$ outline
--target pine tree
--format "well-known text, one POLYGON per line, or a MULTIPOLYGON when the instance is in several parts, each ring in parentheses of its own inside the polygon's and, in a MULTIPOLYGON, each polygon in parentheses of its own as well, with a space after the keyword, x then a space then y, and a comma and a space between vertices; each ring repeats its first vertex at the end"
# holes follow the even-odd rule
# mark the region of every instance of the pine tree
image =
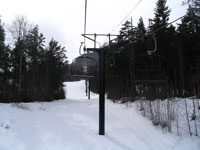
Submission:
POLYGON ((200 67, 199 69, 200 63, 200 54, 199 50, 200 46, 200 40, 199 42, 200 36, 200 21, 199 23, 200 17, 198 12, 197 14, 195 2, 193 5, 189 5, 186 16, 182 19, 182 23, 179 25, 178 29, 180 42, 182 46, 183 61, 184 65, 184 69, 183 73, 185 78, 190 78, 191 80, 189 81, 185 80, 184 83, 187 91, 191 94, 194 90, 195 88, 196 93, 200 92, 200 91, 197 90, 199 86, 200 72, 199 73, 200 67))
POLYGON ((66 52, 65 48, 61 46, 58 42, 52 39, 49 43, 49 47, 45 47, 45 38, 42 33, 39 32, 39 28, 40 27, 36 26, 30 30, 27 30, 28 23, 24 17, 18 17, 13 23, 10 27, 10 31, 13 36, 14 42, 14 48, 10 51, 10 47, 5 45, 5 32, 2 25, 0 20, 0 98, 1 102, 18 102, 25 101, 23 102, 38 101, 48 101, 56 99, 64 98, 64 92, 61 87, 65 76, 67 71, 69 71, 67 61, 66 52))
POLYGON ((200 0, 188 0, 182 4, 189 4, 189 7, 192 7, 197 16, 200 16, 200 0))
POLYGON ((165 56, 165 57, 167 56, 169 47, 167 46, 169 45, 168 41, 166 37, 168 37, 167 34, 168 30, 167 25, 169 20, 170 10, 166 4, 167 0, 158 0, 156 4, 156 8, 154 10, 154 14, 155 16, 153 20, 153 24, 148 28, 150 28, 150 32, 155 31, 159 29, 160 30, 155 33, 155 36, 157 40, 158 49, 159 53, 165 56))
POLYGON ((146 43, 146 39, 144 39, 145 35, 146 35, 147 31, 144 24, 143 19, 144 18, 140 17, 137 25, 135 33, 136 35, 136 40, 134 48, 135 54, 136 55, 140 55, 146 53, 146 45, 145 47, 146 43))
POLYGON ((122 26, 121 30, 120 31, 119 41, 124 41, 124 42, 129 40, 130 36, 131 33, 130 33, 132 29, 131 24, 131 22, 127 20, 122 26))
POLYGON ((13 44, 15 47, 13 51, 12 52, 13 65, 14 69, 13 76, 15 80, 15 84, 18 89, 17 90, 17 95, 16 97, 20 98, 21 93, 22 81, 23 80, 22 77, 23 77, 25 73, 23 69, 26 64, 24 64, 25 62, 25 39, 27 35, 27 34, 31 28, 31 25, 30 25, 26 16, 19 15, 15 17, 15 18, 12 22, 8 27, 8 30, 12 36, 13 44), (19 70, 16 70, 17 69, 19 70))
POLYGON ((152 27, 149 27, 154 31, 160 28, 161 27, 165 27, 161 30, 163 34, 165 30, 166 31, 167 26, 166 25, 168 24, 170 12, 171 11, 166 4, 167 0, 158 0, 156 4, 156 8, 154 10, 154 14, 155 16, 153 20, 153 24, 152 27))
POLYGON ((1 23, 1 18, 0 21, 0 71, 3 72, 3 60, 4 56, 5 42, 5 32, 1 23))
POLYGON ((143 20, 142 16, 141 18, 140 16, 139 21, 137 25, 137 38, 143 38, 145 35, 147 31, 146 32, 145 26, 143 20))
POLYGON ((64 76, 67 70, 67 58, 65 54, 66 52, 65 47, 62 47, 58 42, 53 39, 49 42, 49 44, 46 54, 46 72, 47 84, 49 84, 49 86, 48 91, 53 95, 50 95, 52 99, 56 98, 54 99, 64 98, 64 94, 60 95, 60 92, 63 92, 61 88, 63 86, 62 84, 64 77, 64 76))
POLYGON ((10 76, 10 50, 9 46, 6 46, 5 43, 5 31, 2 24, 1 23, 1 19, 0 21, 0 100, 5 101, 8 97, 8 87, 10 76))
POLYGON ((43 82, 44 78, 42 78, 43 69, 40 68, 45 65, 41 64, 43 63, 43 55, 45 47, 44 46, 45 38, 42 33, 39 33, 39 27, 36 25, 28 34, 26 37, 25 42, 25 48, 27 63, 28 74, 26 77, 27 82, 25 84, 24 82, 24 87, 30 92, 26 92, 31 98, 32 99, 42 99, 42 92, 45 90, 41 90, 40 87, 43 82), (28 83, 30 84, 27 84, 28 83), (29 87, 26 87, 27 86, 29 87))
POLYGON ((0 100, 2 100, 4 95, 3 90, 4 92, 4 87, 5 85, 3 76, 4 74, 4 63, 3 59, 5 54, 4 53, 5 46, 4 42, 5 40, 5 32, 1 23, 1 19, 0 21, 0 100))

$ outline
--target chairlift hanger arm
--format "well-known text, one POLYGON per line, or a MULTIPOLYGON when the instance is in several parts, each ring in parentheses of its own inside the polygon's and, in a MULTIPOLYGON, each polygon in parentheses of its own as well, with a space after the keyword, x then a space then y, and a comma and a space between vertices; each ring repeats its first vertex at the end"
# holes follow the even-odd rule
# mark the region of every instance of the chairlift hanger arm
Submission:
POLYGON ((157 42, 155 37, 153 33, 152 36, 152 37, 154 41, 154 47, 156 47, 152 50, 147 50, 147 54, 150 55, 153 53, 155 53, 157 49, 157 42))

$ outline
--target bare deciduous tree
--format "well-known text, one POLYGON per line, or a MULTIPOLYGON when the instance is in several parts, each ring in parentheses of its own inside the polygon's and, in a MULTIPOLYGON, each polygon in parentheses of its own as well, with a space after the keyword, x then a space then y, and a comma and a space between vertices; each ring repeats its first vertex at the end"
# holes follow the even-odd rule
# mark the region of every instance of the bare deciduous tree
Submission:
MULTIPOLYGON (((8 25, 7 30, 8 28, 8 32, 12 35, 12 40, 14 44, 20 43, 18 42, 24 43, 26 36, 30 30, 31 30, 32 26, 29 22, 26 16, 21 15, 17 15, 10 25, 8 25)), ((19 71, 18 92, 18 96, 20 96, 21 90, 22 73, 22 60, 24 52, 23 48, 22 50, 21 48, 19 54, 20 54, 19 71)))
POLYGON ((27 33, 31 30, 32 26, 29 22, 26 16, 21 15, 17 15, 15 18, 8 27, 7 26, 8 31, 12 36, 13 41, 15 42, 19 40, 24 40, 26 35, 27 35, 27 33))

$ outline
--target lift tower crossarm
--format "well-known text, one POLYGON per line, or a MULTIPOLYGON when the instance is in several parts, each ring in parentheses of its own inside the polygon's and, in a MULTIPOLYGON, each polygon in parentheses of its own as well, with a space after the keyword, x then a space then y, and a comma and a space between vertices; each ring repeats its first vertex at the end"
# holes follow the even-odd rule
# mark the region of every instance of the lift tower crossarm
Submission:
POLYGON ((116 52, 120 50, 116 48, 88 48, 85 50, 89 51, 102 52, 100 51, 109 52, 116 52))

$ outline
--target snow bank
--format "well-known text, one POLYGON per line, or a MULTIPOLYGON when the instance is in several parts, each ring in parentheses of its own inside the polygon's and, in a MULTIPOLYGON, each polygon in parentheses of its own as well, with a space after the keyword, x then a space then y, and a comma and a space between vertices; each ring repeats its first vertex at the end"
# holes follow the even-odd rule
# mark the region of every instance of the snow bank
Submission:
POLYGON ((40 103, 36 103, 4 104, 0 104, 0 150, 173 150, 199 150, 200 144, 200 139, 196 137, 185 136, 179 137, 168 133, 164 133, 159 129, 153 126, 149 120, 141 116, 139 112, 133 108, 134 103, 127 106, 123 104, 112 103, 111 101, 106 101, 106 135, 102 136, 98 135, 98 95, 92 94, 91 96, 91 100, 87 100, 85 96, 84 81, 79 82, 65 83, 67 86, 65 90, 67 90, 67 99, 59 101, 40 103))

